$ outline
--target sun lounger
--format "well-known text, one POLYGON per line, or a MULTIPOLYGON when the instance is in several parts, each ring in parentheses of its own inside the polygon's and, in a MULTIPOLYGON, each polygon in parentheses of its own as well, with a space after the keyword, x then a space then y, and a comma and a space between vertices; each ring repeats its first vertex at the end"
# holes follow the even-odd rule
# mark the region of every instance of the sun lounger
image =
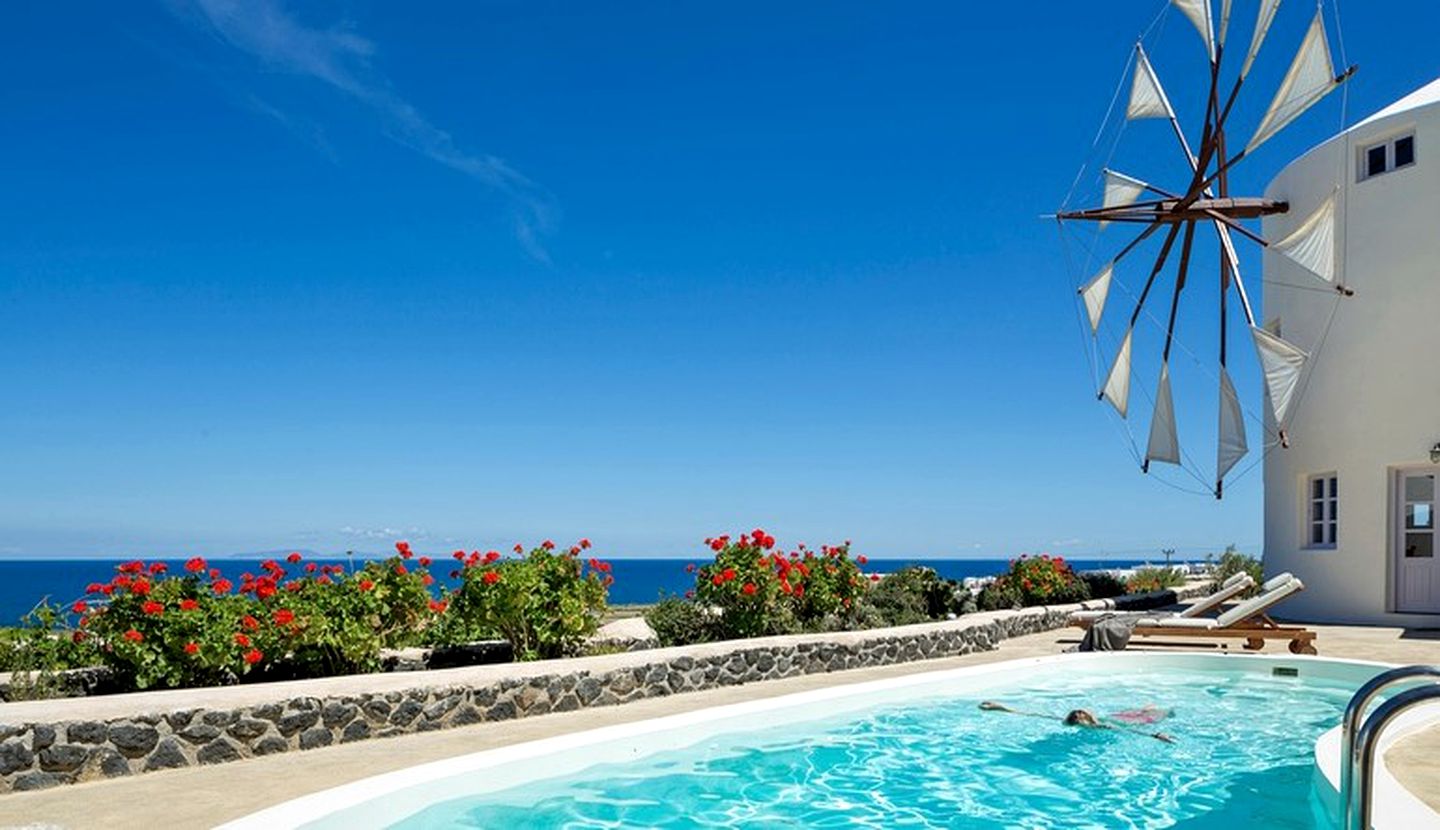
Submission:
POLYGON ((1288 639, 1290 652, 1300 654, 1315 654, 1315 633, 1303 627, 1279 625, 1266 613, 1274 606, 1290 596, 1304 589, 1302 581, 1288 574, 1283 574, 1266 582, 1258 596, 1240 603, 1214 618, 1204 618, 1171 616, 1141 618, 1136 621, 1133 636, 1172 639, 1199 638, 1237 638, 1245 640, 1244 647, 1251 650, 1263 648, 1265 641, 1271 639, 1288 639))
MULTIPOLYGON (((1239 595, 1254 585, 1253 579, 1246 573, 1242 572, 1233 575, 1224 581, 1217 591, 1197 601, 1183 610, 1171 616, 1182 618, 1198 617, 1220 606, 1227 601, 1239 595)), ((1116 613, 1112 610, 1091 610, 1076 612, 1070 615, 1069 622, 1072 626, 1086 627, 1095 620, 1116 613)), ((1265 584, 1269 585, 1279 580, 1293 578, 1290 574, 1285 573, 1265 584)))

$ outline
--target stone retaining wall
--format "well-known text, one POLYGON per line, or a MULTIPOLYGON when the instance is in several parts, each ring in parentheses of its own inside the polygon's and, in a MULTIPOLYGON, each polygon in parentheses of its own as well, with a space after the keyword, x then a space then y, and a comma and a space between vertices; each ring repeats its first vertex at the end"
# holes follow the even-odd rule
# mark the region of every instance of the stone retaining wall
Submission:
MULTIPOLYGON (((335 744, 530 716, 778 678, 952 656, 994 649, 1003 639, 1059 628, 1076 609, 1118 607, 1116 602, 1102 600, 1080 604, 974 614, 951 621, 887 629, 763 638, 564 660, 445 669, 415 674, 366 675, 246 686, 0 704, 0 793, 316 748, 335 744)), ((1122 608, 1157 607, 1204 591, 1198 586, 1119 600, 1122 608)))

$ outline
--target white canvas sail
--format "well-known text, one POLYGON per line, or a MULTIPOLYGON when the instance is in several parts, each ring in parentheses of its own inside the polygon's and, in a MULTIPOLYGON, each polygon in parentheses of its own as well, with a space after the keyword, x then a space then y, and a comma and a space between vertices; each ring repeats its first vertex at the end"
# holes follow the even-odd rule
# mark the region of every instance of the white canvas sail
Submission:
POLYGON ((1181 11, 1192 23, 1199 33, 1205 45, 1207 57, 1213 61, 1215 57, 1215 51, 1214 36, 1209 4, 1209 0, 1172 0, 1173 5, 1181 11))
POLYGON ((1103 398, 1111 403, 1123 419, 1128 413, 1128 396, 1130 381, 1132 339, 1133 331, 1128 329, 1100 394, 1103 398))
POLYGON ((1220 385, 1219 435, 1216 480, 1220 481, 1248 451, 1242 408, 1228 372, 1221 366, 1220 385))
POLYGON ((1097 332, 1107 299, 1113 275, 1114 264, 1111 262, 1079 290, 1085 305, 1092 330, 1092 335, 1097 332))
POLYGON ((1327 282, 1334 282, 1335 258, 1336 196, 1333 192, 1328 198, 1293 231, 1284 238, 1274 243, 1270 247, 1294 261, 1327 282))
POLYGON ((1108 208, 1125 206, 1135 202, 1148 186, 1145 182, 1112 170, 1104 169, 1105 185, 1103 207, 1108 208))
POLYGON ((1136 48, 1137 56, 1130 97, 1127 109, 1127 119, 1132 120, 1152 118, 1173 118, 1173 111, 1150 62, 1142 47, 1137 44, 1136 48))
POLYGON ((1318 11, 1274 99, 1246 148, 1246 152, 1251 151, 1275 134, 1337 87, 1342 82, 1336 79, 1325 33, 1323 16, 1318 11))
POLYGON ((1174 409, 1167 364, 1162 366, 1159 385, 1156 396, 1154 413, 1151 421, 1149 438, 1146 454, 1146 461, 1160 461, 1173 464, 1180 464, 1180 455, 1174 409))
POLYGON ((1261 328, 1251 327, 1252 336, 1258 352, 1273 416, 1277 425, 1283 424, 1296 392, 1300 374, 1308 357, 1306 353, 1292 344, 1261 328))
POLYGON ((1242 78, 1247 75, 1262 46, 1280 4, 1280 0, 1261 0, 1259 7, 1256 26, 1252 35, 1252 41, 1240 74, 1242 78))

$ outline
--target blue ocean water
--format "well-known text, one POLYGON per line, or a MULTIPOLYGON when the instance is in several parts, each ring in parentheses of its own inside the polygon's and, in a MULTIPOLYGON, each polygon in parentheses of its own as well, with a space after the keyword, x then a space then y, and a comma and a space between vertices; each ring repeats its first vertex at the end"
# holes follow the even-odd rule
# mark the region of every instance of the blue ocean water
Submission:
MULTIPOLYGON (((46 559, 42 560, 0 560, 0 625, 12 624, 31 609, 43 597, 66 604, 82 596, 87 583, 108 581, 122 560, 81 559, 46 559)), ((667 594, 680 595, 693 586, 694 577, 684 569, 688 563, 702 564, 707 560, 675 559, 611 559, 615 581, 610 590, 609 599, 612 604, 650 603, 667 594)), ((889 573, 907 564, 919 564, 931 567, 944 577, 955 579, 990 576, 1008 569, 1008 559, 874 559, 865 567, 868 572, 889 573)), ((258 573, 260 559, 221 558, 209 562, 234 581, 244 572, 258 573)), ((1099 559, 1068 560, 1076 570, 1134 567, 1139 560, 1099 559)), ((453 582, 449 574, 454 561, 438 557, 431 569, 439 585, 453 582)), ((352 563, 343 558, 306 559, 321 564, 359 564, 365 561, 358 558, 352 563)), ((165 561, 172 573, 183 572, 183 560, 165 561)))

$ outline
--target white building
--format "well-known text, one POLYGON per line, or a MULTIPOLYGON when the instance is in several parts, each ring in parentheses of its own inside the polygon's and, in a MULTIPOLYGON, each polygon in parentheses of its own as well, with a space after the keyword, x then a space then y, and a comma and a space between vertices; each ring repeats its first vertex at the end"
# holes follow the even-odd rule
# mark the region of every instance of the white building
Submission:
POLYGON ((1337 302, 1337 295, 1290 258, 1268 249, 1264 257, 1264 316, 1283 338, 1312 351, 1303 396, 1288 419, 1291 448, 1271 451, 1265 462, 1265 560, 1267 573, 1295 572, 1308 588, 1286 602, 1283 613, 1299 619, 1440 627, 1440 549, 1435 520, 1440 443, 1440 81, 1433 82, 1317 147, 1282 170, 1265 195, 1290 202, 1290 212, 1266 218, 1263 237, 1283 240, 1332 195, 1336 197, 1335 280, 1356 293, 1337 302))

